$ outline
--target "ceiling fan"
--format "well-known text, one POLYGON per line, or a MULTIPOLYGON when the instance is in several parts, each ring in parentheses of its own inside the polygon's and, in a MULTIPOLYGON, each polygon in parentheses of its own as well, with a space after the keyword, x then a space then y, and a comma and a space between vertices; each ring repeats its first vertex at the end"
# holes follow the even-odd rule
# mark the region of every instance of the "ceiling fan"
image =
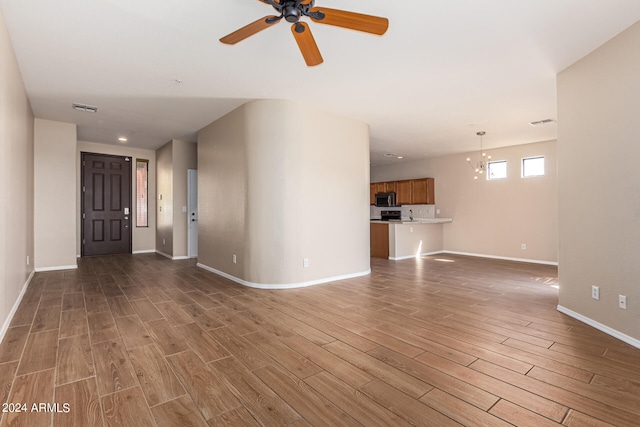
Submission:
POLYGON ((292 24, 291 30, 308 67, 322 64, 323 59, 308 24, 299 20, 304 16, 311 18, 314 22, 346 28, 378 35, 384 34, 388 27, 388 19, 374 16, 340 10, 321 7, 314 7, 316 0, 258 0, 271 6, 280 14, 266 16, 231 33, 219 40, 224 44, 235 44, 263 30, 280 22, 283 18, 292 24))

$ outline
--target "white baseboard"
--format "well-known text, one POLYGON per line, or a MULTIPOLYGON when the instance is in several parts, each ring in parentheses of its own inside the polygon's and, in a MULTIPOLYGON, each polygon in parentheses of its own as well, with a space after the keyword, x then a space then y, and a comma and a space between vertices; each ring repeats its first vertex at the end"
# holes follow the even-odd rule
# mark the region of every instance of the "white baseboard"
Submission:
POLYGON ((150 253, 154 253, 158 252, 154 249, 149 249, 151 250, 144 250, 132 251, 132 254, 142 254, 150 253))
POLYGON ((12 320, 20 304, 30 282, 34 276, 35 270, 30 273, 27 279, 20 292, 17 299, 12 308, 0 331, 0 342, 2 342, 12 320))
POLYGON ((249 282, 213 268, 197 262, 196 266, 226 278, 242 285, 253 288, 274 290, 277 289, 291 289, 305 287, 341 280, 364 276, 370 274, 372 270, 368 269, 367 271, 345 275, 338 276, 310 281, 290 284, 266 284, 249 282))
POLYGON ((77 269, 78 265, 76 264, 74 265, 61 266, 43 267, 37 267, 35 268, 35 272, 42 272, 53 271, 64 270, 77 269))
POLYGON ((421 257, 426 256, 435 255, 443 253, 443 251, 436 251, 432 252, 422 253, 419 256, 413 255, 398 257, 390 257, 387 259, 392 260, 402 260, 421 257))
POLYGON ((156 253, 169 259, 170 259, 174 258, 170 255, 158 250, 155 250, 155 254, 156 253))
POLYGON ((173 260, 184 260, 191 259, 187 256, 173 256, 163 252, 156 250, 152 252, 154 252, 167 258, 173 260))
POLYGON ((558 311, 584 323, 597 329, 632 346, 640 349, 640 340, 634 338, 614 329, 607 326, 587 317, 580 314, 558 304, 557 309, 558 311))
POLYGON ((439 253, 441 253, 477 257, 503 260, 521 262, 549 265, 558 266, 558 261, 549 261, 530 259, 510 257, 496 256, 484 254, 480 254, 463 252, 451 251, 444 250, 439 253))

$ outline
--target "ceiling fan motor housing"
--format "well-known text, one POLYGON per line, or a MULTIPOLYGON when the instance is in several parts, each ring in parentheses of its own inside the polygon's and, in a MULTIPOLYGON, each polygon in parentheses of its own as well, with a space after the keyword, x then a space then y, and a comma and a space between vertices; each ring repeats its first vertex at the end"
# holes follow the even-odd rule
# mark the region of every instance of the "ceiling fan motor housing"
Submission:
POLYGON ((295 3, 292 5, 285 6, 282 13, 285 18, 285 20, 291 23, 295 23, 299 21, 301 14, 301 12, 297 6, 296 8, 295 3))

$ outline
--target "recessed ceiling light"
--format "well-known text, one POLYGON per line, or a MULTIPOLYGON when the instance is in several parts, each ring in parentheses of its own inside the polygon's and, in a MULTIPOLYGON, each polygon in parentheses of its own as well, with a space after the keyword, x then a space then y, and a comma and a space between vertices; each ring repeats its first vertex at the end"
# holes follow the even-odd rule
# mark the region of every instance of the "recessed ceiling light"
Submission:
POLYGON ((401 156, 397 156, 397 159, 402 159, 405 157, 401 156))
POLYGON ((119 136, 118 141, 122 142, 126 142, 129 140, 125 137, 120 137, 119 136))
POLYGON ((180 79, 172 79, 171 81, 179 85, 184 83, 184 81, 180 79))
POLYGON ((388 158, 397 157, 394 153, 387 153, 383 154, 383 156, 388 158))

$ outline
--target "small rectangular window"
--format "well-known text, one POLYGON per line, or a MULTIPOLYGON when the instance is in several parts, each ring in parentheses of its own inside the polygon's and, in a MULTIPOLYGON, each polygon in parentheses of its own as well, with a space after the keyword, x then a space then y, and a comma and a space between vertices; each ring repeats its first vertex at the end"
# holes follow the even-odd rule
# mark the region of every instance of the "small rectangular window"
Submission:
POLYGON ((136 161, 136 227, 148 227, 148 160, 138 159, 136 161))
POLYGON ((487 169, 487 179, 490 180, 498 179, 502 179, 507 177, 507 161, 489 161, 487 169))
POLYGON ((535 156, 537 157, 522 158, 522 177, 529 177, 544 176, 545 173, 544 156, 535 156))

